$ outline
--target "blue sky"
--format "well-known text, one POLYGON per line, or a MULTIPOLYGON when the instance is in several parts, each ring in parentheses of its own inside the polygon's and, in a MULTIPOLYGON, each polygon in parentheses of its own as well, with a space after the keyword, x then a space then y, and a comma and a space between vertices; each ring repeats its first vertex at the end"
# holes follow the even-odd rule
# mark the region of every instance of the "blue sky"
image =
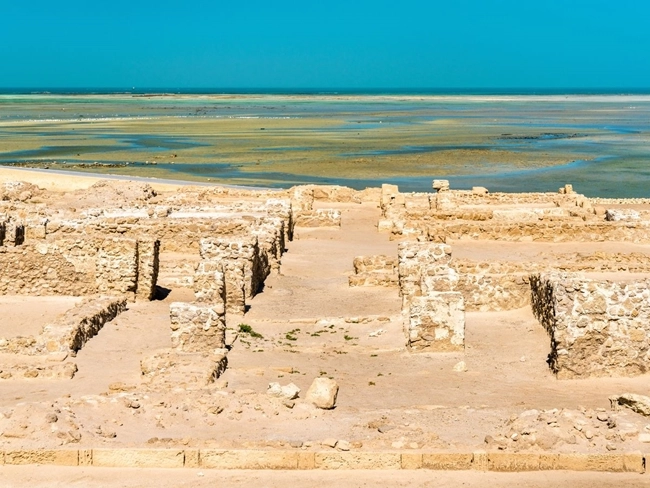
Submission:
POLYGON ((528 1, 524 0, 366 1, 293 2, 289 1, 100 1, 5 1, 0 11, 0 87, 107 87, 356 88, 404 88, 523 87, 650 88, 650 3, 646 0, 568 0, 528 1))

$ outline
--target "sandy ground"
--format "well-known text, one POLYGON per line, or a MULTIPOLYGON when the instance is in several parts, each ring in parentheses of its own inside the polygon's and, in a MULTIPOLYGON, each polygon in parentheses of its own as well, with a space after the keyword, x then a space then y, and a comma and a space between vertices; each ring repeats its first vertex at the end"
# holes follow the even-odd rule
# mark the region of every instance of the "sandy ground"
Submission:
POLYGON ((650 486, 650 479, 638 474, 608 473, 544 472, 522 473, 486 473, 470 471, 448 472, 423 470, 415 471, 301 471, 229 471, 184 469, 180 470, 160 469, 147 469, 75 468, 40 466, 1 466, 0 471, 0 487, 27 486, 34 488, 81 487, 86 488, 104 487, 139 488, 190 487, 194 488, 215 487, 277 488, 286 486, 301 487, 370 487, 375 486, 388 487, 431 488, 445 487, 538 488, 557 488, 569 486, 576 488, 617 488, 623 486, 631 488, 650 486))
MULTIPOLYGON (((13 414, 4 427, 12 435, 1 443, 14 446, 59 446, 61 429, 78 429, 82 437, 75 442, 80 446, 150 446, 183 445, 231 448, 304 446, 318 449, 325 438, 345 439, 364 449, 472 449, 485 447, 485 436, 508 431, 509 417, 534 408, 592 412, 609 408, 608 396, 623 392, 646 393, 648 376, 557 381, 545 363, 550 341, 528 308, 503 312, 467 314, 465 353, 412 354, 406 350, 397 288, 347 287, 354 255, 396 254, 396 244, 373 228, 380 211, 371 204, 338 205, 343 212, 342 229, 299 231, 282 260, 282 274, 268 277, 263 292, 252 300, 246 317, 228 316, 229 338, 234 343, 228 356, 229 368, 213 387, 197 391, 186 391, 183 378, 163 391, 145 383, 140 373, 140 359, 170 345, 169 304, 174 301, 192 301, 192 290, 175 286, 165 299, 129 304, 129 310, 107 325, 73 358, 80 369, 73 380, 16 380, 0 382, 0 408, 13 414), (294 383, 305 393, 315 376, 334 377, 341 387, 336 410, 320 411, 299 400, 292 409, 265 395, 269 382, 294 383), (53 426, 41 425, 49 411, 73 412, 53 426), (236 333, 241 323, 249 324, 262 338, 236 333), (139 409, 125 407, 124 396, 138 399, 139 409), (118 394, 110 386, 118 382, 127 386, 118 394), (464 372, 453 371, 461 359, 467 364, 464 372)), ((538 258, 545 248, 526 243, 490 245, 463 242, 454 247, 454 253, 473 258, 538 258)), ((604 452, 606 431, 599 443, 558 442, 555 450, 604 452)), ((645 418, 627 411, 619 414, 618 423, 644 431, 645 418)), ((602 245, 548 245, 555 253, 600 249, 602 245)), ((48 299, 32 299, 29 312, 39 321, 49 305, 48 299)), ((612 442, 618 450, 644 449, 634 438, 612 442)), ((620 247, 616 249, 638 250, 639 246, 620 247)))
POLYGON ((21 335, 25 336, 38 334, 44 326, 79 303, 82 299, 78 297, 55 296, 49 297, 11 296, 0 296, 0 337, 10 338, 21 335))

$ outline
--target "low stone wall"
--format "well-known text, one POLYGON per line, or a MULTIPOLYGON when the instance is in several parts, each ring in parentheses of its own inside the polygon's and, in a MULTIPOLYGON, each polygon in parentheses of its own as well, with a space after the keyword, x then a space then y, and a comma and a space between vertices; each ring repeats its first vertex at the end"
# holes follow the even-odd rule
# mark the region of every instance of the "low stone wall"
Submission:
POLYGON ((82 348, 85 343, 97 334, 105 324, 109 322, 126 309, 126 297, 114 297, 99 296, 88 298, 58 318, 52 323, 46 325, 38 336, 18 337, 0 340, 0 352, 30 355, 36 355, 58 353, 75 353, 82 348))
POLYGON ((295 225, 301 227, 341 227, 341 213, 339 210, 327 209, 316 209, 318 210, 302 211, 297 214, 295 225))
POLYGON ((547 471, 612 472, 645 473, 648 456, 640 452, 610 453, 489 452, 482 450, 471 452, 443 452, 419 451, 409 452, 383 451, 307 451, 298 449, 288 450, 241 450, 181 448, 156 449, 130 448, 62 449, 6 449, 0 452, 0 464, 11 465, 37 465, 114 467, 121 468, 185 468, 255 470, 329 470, 352 469, 410 470, 425 469, 442 471, 447 470, 464 470, 502 472, 547 471))
POLYGON ((157 351, 143 358, 140 363, 142 376, 157 388, 168 388, 201 389, 217 380, 227 369, 227 358, 225 354, 212 351, 201 353, 184 353, 177 350, 166 350, 157 351))
POLYGON ((170 306, 171 335, 172 349, 184 352, 207 352, 225 348, 225 309, 223 304, 204 305, 178 302, 173 302, 170 306))
POLYGON ((518 274, 471 274, 459 273, 452 267, 439 267, 428 270, 428 274, 422 275, 421 286, 421 295, 427 295, 433 292, 458 292, 462 294, 467 311, 482 311, 480 312, 510 310, 523 307, 530 303, 530 289, 528 281, 528 275, 518 274))
POLYGON ((644 222, 627 223, 623 222, 606 222, 602 221, 588 222, 573 220, 569 221, 545 221, 521 223, 499 222, 495 221, 479 222, 446 223, 440 222, 426 224, 426 236, 429 241, 444 243, 451 239, 456 240, 466 239, 473 240, 519 241, 560 242, 572 241, 585 242, 606 242, 604 241, 643 243, 650 242, 650 223, 644 222))
POLYGON ((361 256, 355 257, 353 263, 354 273, 348 277, 348 282, 350 287, 363 286, 396 286, 399 284, 398 267, 398 261, 396 257, 381 255, 373 256, 361 256))
POLYGON ((551 339, 550 366, 560 379, 608 376, 629 376, 647 373, 650 368, 650 280, 617 282, 590 280, 566 272, 531 275, 532 308, 535 315, 548 332, 551 339))

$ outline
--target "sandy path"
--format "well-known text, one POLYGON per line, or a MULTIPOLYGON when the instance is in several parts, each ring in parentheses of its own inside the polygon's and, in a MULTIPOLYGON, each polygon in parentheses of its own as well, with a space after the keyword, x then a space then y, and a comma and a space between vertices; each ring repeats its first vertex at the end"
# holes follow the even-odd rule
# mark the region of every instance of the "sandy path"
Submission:
POLYGON ((186 469, 130 469, 30 466, 1 466, 0 471, 0 487, 27 486, 34 488, 80 487, 87 488, 102 487, 139 488, 190 487, 194 488, 211 487, 243 487, 250 488, 309 487, 318 486, 324 488, 387 486, 417 488, 452 487, 480 487, 503 488, 521 487, 534 488, 572 487, 577 488, 607 487, 616 488, 623 486, 630 488, 650 486, 650 477, 645 475, 622 473, 564 472, 500 473, 487 473, 471 471, 445 472, 424 470, 412 471, 247 471, 237 470, 229 471, 186 469))

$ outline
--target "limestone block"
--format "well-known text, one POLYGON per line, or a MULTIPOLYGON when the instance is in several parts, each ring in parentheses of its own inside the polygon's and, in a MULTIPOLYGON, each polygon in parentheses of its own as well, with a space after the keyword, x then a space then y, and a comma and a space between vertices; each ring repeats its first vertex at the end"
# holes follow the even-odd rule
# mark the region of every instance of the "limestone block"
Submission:
POLYGON ((71 466, 77 466, 79 457, 77 450, 61 449, 28 449, 26 450, 9 450, 4 452, 4 462, 8 465, 22 465, 35 464, 48 465, 71 466))
POLYGON ((650 416, 650 397, 636 394, 626 393, 627 394, 611 396, 609 399, 613 410, 618 410, 622 407, 626 407, 641 415, 650 416))
POLYGON ((305 397, 306 401, 312 403, 319 408, 324 409, 332 409, 335 405, 339 388, 338 384, 332 379, 320 377, 315 379, 314 380, 308 390, 305 397))
POLYGON ((391 469, 389 470, 401 469, 401 457, 400 453, 383 452, 317 452, 315 456, 315 467, 318 469, 391 469))
POLYGON ((407 299, 420 293, 421 280, 423 272, 430 267, 434 266, 447 265, 451 259, 451 247, 445 244, 441 244, 432 242, 404 242, 399 244, 398 249, 398 269, 400 290, 400 294, 403 298, 407 299))
POLYGON ((207 449, 200 449, 200 464, 202 468, 225 469, 275 469, 273 470, 285 469, 289 470, 298 468, 298 457, 300 453, 296 451, 278 451, 248 450, 242 451, 207 449))
POLYGON ((472 466, 472 459, 473 457, 471 453, 424 453, 422 456, 422 467, 426 469, 439 470, 469 470, 472 466))
POLYGON ((401 469, 406 469, 410 470, 415 469, 419 469, 423 468, 423 453, 401 453, 401 469))
POLYGON ((175 302, 170 304, 171 334, 172 348, 186 352, 199 352, 225 348, 225 311, 223 304, 210 306, 198 305, 180 302, 175 302))
POLYGON ((462 294, 455 292, 440 292, 421 297, 412 297, 410 305, 409 330, 409 339, 408 343, 412 350, 445 352, 446 351, 464 351, 465 319, 465 309, 462 294))
POLYGON ((261 250, 256 235, 246 237, 218 238, 205 238, 200 240, 200 252, 202 259, 219 261, 223 264, 225 271, 227 288, 228 290, 229 277, 228 268, 242 267, 244 274, 244 289, 247 297, 254 297, 271 270, 268 266, 268 259, 261 250))
POLYGON ((314 191, 313 186, 297 186, 292 189, 291 198, 291 203, 293 211, 296 212, 312 210, 313 206, 314 198, 314 191))
POLYGON ((184 454, 183 450, 177 449, 139 449, 127 448, 103 449, 93 449, 93 466, 99 467, 166 468, 178 468, 184 466, 184 454))

